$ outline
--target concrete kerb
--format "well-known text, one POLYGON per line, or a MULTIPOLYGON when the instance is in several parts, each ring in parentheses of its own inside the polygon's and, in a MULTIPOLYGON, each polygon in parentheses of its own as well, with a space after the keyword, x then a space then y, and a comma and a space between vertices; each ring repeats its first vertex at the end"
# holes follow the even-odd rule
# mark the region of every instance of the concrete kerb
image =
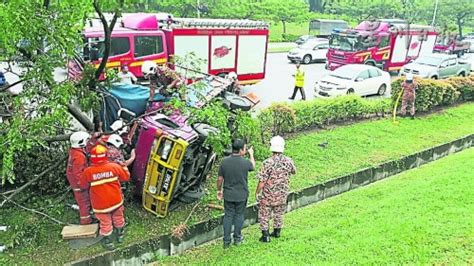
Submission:
MULTIPOLYGON (((474 133, 465 137, 431 148, 409 155, 397 160, 391 161, 350 174, 330 180, 322 184, 318 184, 301 190, 290 193, 288 197, 288 205, 287 210, 291 211, 309 205, 356 188, 361 187, 407 170, 415 168, 427 163, 444 157, 451 154, 470 148, 474 145, 474 133)), ((198 223, 190 227, 189 232, 182 240, 175 239, 170 235, 164 235, 127 246, 117 250, 96 255, 91 257, 69 263, 72 265, 142 265, 153 260, 158 256, 166 256, 179 254, 186 250, 223 236, 222 221, 223 223, 223 214, 221 216, 198 223)), ((258 214, 257 209, 257 204, 252 204, 247 207, 246 214, 246 219, 244 225, 246 227, 256 223, 258 214)))

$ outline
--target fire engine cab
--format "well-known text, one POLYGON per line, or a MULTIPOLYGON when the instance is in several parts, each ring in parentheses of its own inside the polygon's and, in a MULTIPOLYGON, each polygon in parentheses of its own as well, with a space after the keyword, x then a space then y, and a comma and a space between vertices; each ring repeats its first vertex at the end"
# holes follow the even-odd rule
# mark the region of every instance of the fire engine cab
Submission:
POLYGON ((387 71, 397 71, 405 64, 421 55, 432 53, 436 40, 437 34, 432 27, 428 26, 386 22, 382 20, 380 21, 365 21, 359 24, 355 29, 341 30, 334 30, 330 38, 330 44, 327 56, 327 63, 326 68, 333 70, 343 65, 350 64, 366 64, 376 66, 387 71))
MULTIPOLYGON (((119 68, 125 64, 136 77, 143 77, 140 66, 146 61, 152 61, 159 64, 172 63, 177 57, 184 58, 190 54, 194 54, 195 58, 200 62, 197 71, 214 75, 223 75, 233 72, 237 73, 240 84, 249 84, 257 82, 265 78, 265 68, 268 39, 268 24, 260 21, 240 20, 198 19, 174 18, 168 17, 168 20, 161 20, 157 14, 125 14, 122 20, 117 23, 111 35, 111 50, 107 64, 107 68, 119 68)), ((104 49, 104 34, 102 25, 92 25, 84 30, 85 47, 83 51, 83 59, 97 66, 100 64, 104 49)))

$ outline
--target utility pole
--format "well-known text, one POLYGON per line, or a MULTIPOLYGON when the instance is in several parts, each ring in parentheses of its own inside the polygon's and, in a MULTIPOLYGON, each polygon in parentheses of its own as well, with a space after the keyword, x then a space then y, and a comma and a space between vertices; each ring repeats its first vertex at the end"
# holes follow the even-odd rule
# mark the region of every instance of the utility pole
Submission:
POLYGON ((196 6, 197 12, 197 17, 200 18, 200 0, 197 0, 197 8, 196 6))
POLYGON ((432 21, 431 26, 434 26, 435 21, 438 8, 439 0, 436 0, 435 5, 434 14, 433 12, 433 17, 432 21))

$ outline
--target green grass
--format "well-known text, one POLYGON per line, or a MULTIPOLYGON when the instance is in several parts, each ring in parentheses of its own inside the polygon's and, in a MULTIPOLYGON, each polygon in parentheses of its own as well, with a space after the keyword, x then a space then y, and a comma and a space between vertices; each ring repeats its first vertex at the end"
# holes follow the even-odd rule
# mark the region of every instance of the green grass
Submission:
MULTIPOLYGON (((286 26, 286 33, 289 34, 297 36, 303 35, 307 35, 308 33, 308 23, 287 23, 286 26)), ((269 30, 270 31, 269 40, 271 42, 280 42, 284 41, 282 37, 283 31, 283 27, 280 21, 277 23, 271 23, 269 30)))
POLYGON ((286 215, 281 239, 274 239, 268 244, 261 243, 256 239, 261 235, 257 225, 243 231, 247 241, 242 246, 223 251, 220 240, 185 253, 183 256, 165 258, 157 263, 185 265, 193 264, 202 265, 314 265, 322 264, 341 265, 430 264, 469 265, 474 263, 474 149, 470 149, 410 171, 405 172, 379 183, 334 197, 315 205, 300 209, 286 215))
MULTIPOLYGON (((463 104, 432 115, 414 120, 402 119, 399 125, 394 125, 389 119, 362 122, 333 129, 303 133, 287 140, 287 154, 294 159, 299 173, 291 179, 291 190, 298 190, 336 177, 391 160, 474 133, 474 124, 471 119, 474 115, 474 104, 463 104), (329 143, 326 149, 320 148, 318 144, 325 141, 329 143)), ((65 242, 60 239, 61 226, 52 223, 34 214, 19 210, 1 209, 0 224, 13 227, 5 233, 0 233, 0 243, 9 244, 12 239, 26 239, 23 246, 17 247, 0 254, 0 264, 16 263, 59 264, 103 252, 100 246, 93 247, 77 251, 70 250, 65 242)), ((192 206, 186 206, 174 211, 165 219, 160 219, 144 211, 138 203, 126 204, 126 217, 130 225, 125 243, 119 247, 170 232, 172 228, 184 220, 192 206)), ((208 181, 208 195, 201 201, 204 202, 190 221, 194 222, 218 215, 222 212, 205 208, 205 203, 218 203, 215 198, 215 174, 208 181)), ((72 223, 77 220, 75 212, 60 204, 46 209, 47 213, 63 221, 72 223)), ((34 209, 49 205, 50 197, 35 195, 36 199, 29 199, 26 204, 34 209)), ((249 203, 255 202, 254 193, 256 182, 253 174, 249 179, 250 193, 249 203)), ((73 203, 71 194, 67 202, 73 203)))
POLYGON ((269 47, 267 52, 270 53, 285 53, 289 51, 293 48, 295 47, 291 46, 285 46, 283 47, 269 47))

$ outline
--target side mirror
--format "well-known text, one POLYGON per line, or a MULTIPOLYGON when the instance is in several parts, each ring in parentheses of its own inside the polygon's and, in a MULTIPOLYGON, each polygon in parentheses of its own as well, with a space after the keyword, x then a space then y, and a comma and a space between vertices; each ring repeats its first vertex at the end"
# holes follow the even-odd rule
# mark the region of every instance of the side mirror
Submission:
POLYGON ((314 47, 313 50, 317 50, 321 48, 318 47, 314 47))
POLYGON ((363 78, 359 77, 355 79, 356 82, 360 82, 364 80, 363 78))

